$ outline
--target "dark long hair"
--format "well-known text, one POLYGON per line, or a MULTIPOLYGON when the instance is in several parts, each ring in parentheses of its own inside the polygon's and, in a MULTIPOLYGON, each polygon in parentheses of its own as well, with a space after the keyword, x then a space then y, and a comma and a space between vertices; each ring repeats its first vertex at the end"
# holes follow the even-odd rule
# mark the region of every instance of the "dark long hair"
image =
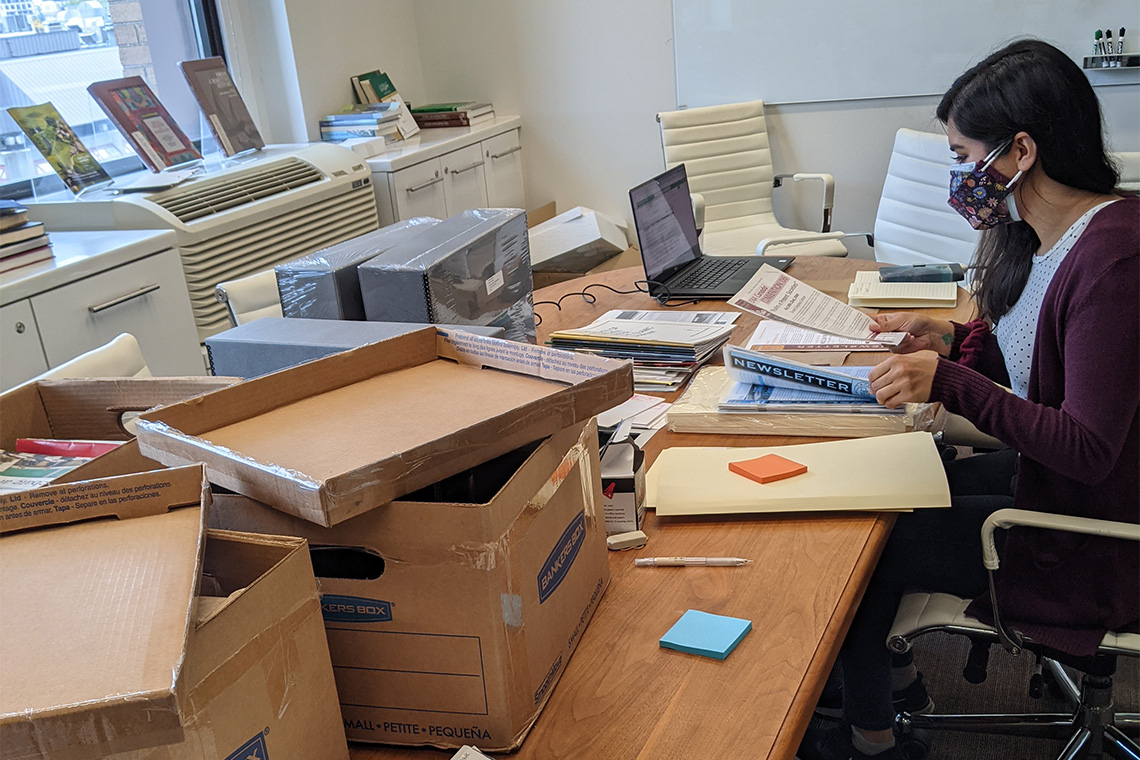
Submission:
MULTIPOLYGON (((1056 48, 1040 40, 1024 39, 1007 45, 961 75, 946 92, 937 109, 937 117, 944 125, 951 120, 963 136, 980 141, 990 151, 1023 130, 1032 137, 1039 153, 1034 168, 1060 184, 1097 193, 1111 193, 1118 183, 1119 173, 1105 149, 1100 104, 1086 76, 1072 59, 1056 48)), ((1041 244, 1034 230, 1023 220, 983 231, 974 259, 975 300, 983 318, 993 322, 1008 312, 1021 294, 1029 277, 1033 255, 1041 244)))

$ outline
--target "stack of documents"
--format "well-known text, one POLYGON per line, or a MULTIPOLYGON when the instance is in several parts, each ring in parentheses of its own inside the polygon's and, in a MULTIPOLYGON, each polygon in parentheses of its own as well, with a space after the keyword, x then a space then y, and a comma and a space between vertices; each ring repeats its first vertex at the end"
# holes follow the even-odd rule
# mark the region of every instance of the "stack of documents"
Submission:
POLYGON ((669 392, 678 390, 694 371, 711 357, 730 337, 737 314, 724 312, 637 311, 619 310, 609 312, 585 327, 553 332, 548 342, 552 347, 634 361, 634 391, 669 392))
POLYGON ((621 422, 628 422, 632 433, 641 433, 658 430, 666 425, 667 413, 671 405, 658 397, 635 393, 630 399, 615 407, 597 415, 597 425, 603 429, 616 428, 621 422))
POLYGON ((856 273, 855 281, 849 286, 848 297, 848 304, 853 307, 886 308, 953 308, 956 304, 958 287, 956 282, 881 282, 877 271, 861 271, 856 273))

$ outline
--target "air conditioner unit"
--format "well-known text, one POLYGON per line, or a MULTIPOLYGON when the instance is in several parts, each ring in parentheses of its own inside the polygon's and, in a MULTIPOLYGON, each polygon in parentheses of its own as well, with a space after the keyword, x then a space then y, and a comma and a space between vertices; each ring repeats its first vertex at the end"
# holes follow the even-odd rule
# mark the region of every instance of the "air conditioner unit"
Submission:
POLYGON ((107 191, 79 199, 65 198, 27 203, 30 218, 45 222, 48 230, 170 229, 175 233, 200 341, 231 326, 224 307, 214 299, 216 284, 251 274, 379 228, 377 209, 367 164, 354 152, 333 144, 317 144, 300 146, 271 146, 247 163, 212 172, 158 193, 113 195, 107 191))

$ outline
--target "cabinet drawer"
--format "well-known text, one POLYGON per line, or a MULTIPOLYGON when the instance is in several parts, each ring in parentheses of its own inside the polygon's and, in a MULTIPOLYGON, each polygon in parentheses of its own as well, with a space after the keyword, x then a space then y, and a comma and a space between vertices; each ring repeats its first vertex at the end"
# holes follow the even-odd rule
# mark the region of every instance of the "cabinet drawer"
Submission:
POLYGON ((485 171, 488 205, 492 207, 526 208, 521 159, 521 144, 519 138, 519 131, 515 129, 486 140, 481 143, 485 164, 485 171))
POLYGON ((0 308, 0 350, 3 354, 3 358, 0 362, 0 390, 5 390, 47 370, 48 366, 41 346, 40 337, 30 303, 25 299, 0 308))
POLYGON ((484 176, 485 161, 479 145, 474 144, 447 154, 440 159, 446 179, 444 186, 447 214, 451 216, 464 210, 487 207, 488 201, 484 176))
POLYGON ((392 174, 392 185, 398 219, 406 219, 419 216, 428 216, 444 219, 447 215, 443 184, 445 180, 440 160, 433 159, 400 170, 392 174))
POLYGON ((49 365, 55 366, 93 348, 104 344, 124 331, 137 337, 148 366, 154 375, 203 375, 205 370, 179 257, 175 251, 170 250, 89 277, 32 297, 31 302, 49 365))

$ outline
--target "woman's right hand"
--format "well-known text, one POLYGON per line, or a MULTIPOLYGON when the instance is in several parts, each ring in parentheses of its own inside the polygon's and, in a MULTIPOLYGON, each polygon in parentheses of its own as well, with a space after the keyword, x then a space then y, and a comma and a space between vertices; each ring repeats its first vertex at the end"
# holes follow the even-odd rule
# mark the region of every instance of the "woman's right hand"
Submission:
POLYGON ((949 356, 954 336, 954 326, 950 321, 934 319, 924 314, 905 312, 878 314, 871 316, 874 323, 871 327, 872 332, 907 332, 907 336, 898 346, 891 349, 894 353, 911 353, 922 350, 933 350, 944 356, 949 356))

